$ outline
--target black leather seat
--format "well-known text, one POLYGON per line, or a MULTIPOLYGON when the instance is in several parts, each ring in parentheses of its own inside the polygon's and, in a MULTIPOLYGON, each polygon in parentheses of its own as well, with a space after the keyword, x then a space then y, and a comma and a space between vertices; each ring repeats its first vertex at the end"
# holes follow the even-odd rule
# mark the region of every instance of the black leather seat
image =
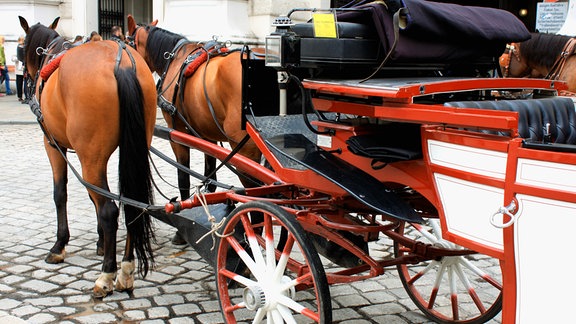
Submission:
MULTIPOLYGON (((527 139, 534 141, 543 141, 546 134, 550 135, 547 141, 560 144, 576 144, 576 113, 574 103, 572 99, 565 97, 554 97, 554 98, 511 100, 487 101, 471 101, 447 102, 443 105, 451 107, 470 108, 488 109, 504 111, 514 111, 519 113, 519 121, 518 130, 521 137, 527 139)), ((485 130, 481 132, 505 135, 500 132, 485 130)))

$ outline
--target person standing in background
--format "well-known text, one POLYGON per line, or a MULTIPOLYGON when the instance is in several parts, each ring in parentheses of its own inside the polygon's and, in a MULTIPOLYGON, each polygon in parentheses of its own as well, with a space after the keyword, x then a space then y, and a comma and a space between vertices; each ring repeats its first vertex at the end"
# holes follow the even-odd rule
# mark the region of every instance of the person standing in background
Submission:
MULTIPOLYGON (((18 101, 25 103, 23 97, 23 90, 25 86, 24 71, 24 41, 25 37, 21 35, 18 39, 18 43, 16 51, 16 55, 11 56, 15 66, 16 84, 16 90, 18 101)), ((26 95, 26 104, 28 99, 26 95)))
POLYGON ((124 42, 125 38, 123 34, 122 29, 120 26, 113 26, 111 29, 111 38, 112 40, 116 40, 124 42))
POLYGON ((100 34, 96 33, 97 34, 92 35, 90 39, 90 42, 98 41, 102 41, 103 40, 100 34))
POLYGON ((13 95, 13 93, 10 88, 10 78, 7 65, 4 48, 4 44, 5 40, 4 36, 0 36, 0 72, 5 81, 6 89, 6 95, 13 95))

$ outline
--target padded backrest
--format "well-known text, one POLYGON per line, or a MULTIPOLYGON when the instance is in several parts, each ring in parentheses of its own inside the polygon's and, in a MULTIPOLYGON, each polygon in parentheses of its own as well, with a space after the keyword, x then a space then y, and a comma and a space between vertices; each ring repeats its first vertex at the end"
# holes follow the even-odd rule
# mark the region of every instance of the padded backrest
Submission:
MULTIPOLYGON (((521 137, 535 141, 543 141, 545 134, 550 134, 550 142, 564 144, 576 144, 576 113, 574 103, 572 99, 565 97, 553 97, 555 98, 509 100, 487 101, 473 101, 447 102, 443 105, 451 107, 487 109, 518 112, 519 116, 519 121, 518 130, 521 137)), ((497 133, 499 132, 485 131, 491 133, 497 133)))

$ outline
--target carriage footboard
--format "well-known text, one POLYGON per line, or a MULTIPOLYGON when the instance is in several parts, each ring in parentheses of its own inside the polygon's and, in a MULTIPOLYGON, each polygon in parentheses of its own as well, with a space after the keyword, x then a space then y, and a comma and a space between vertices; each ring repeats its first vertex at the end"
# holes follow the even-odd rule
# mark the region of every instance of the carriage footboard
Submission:
POLYGON ((258 117, 254 120, 267 146, 277 159, 287 168, 309 169, 329 180, 343 189, 352 196, 364 204, 382 213, 405 221, 421 223, 422 219, 407 203, 393 193, 382 183, 367 173, 333 154, 320 148, 310 139, 316 137, 305 125, 302 116, 294 115, 295 116, 258 117), (293 132, 298 130, 298 133, 284 133, 280 130, 293 132), (278 123, 283 126, 278 127, 278 123))

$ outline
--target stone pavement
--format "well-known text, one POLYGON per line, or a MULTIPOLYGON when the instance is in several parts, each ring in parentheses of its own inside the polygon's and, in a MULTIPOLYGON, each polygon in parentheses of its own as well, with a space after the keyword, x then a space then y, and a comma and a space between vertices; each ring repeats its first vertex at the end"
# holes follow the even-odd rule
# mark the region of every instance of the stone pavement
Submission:
MULTIPOLYGON (((222 323, 214 280, 214 271, 191 247, 175 247, 170 241, 175 229, 156 221, 157 243, 155 247, 156 269, 144 279, 137 279, 132 293, 115 293, 101 300, 91 298, 91 288, 100 271, 101 258, 96 255, 96 217, 86 191, 73 175, 69 174, 68 205, 71 236, 66 259, 62 264, 52 265, 44 262, 44 258, 55 240, 56 220, 52 195, 51 170, 42 143, 42 133, 27 105, 20 104, 14 96, 0 97, 0 233, 0 323, 222 323)), ((406 294, 394 268, 379 277, 355 283, 331 286, 334 321, 342 323, 429 323, 406 294)), ((171 184, 175 184, 176 173, 173 167, 158 162, 157 166, 166 182, 156 179, 162 189, 171 196, 178 196, 171 184)), ((153 145, 167 154, 172 152, 165 141, 155 139, 153 145)), ((119 251, 123 250, 125 233, 122 219, 117 243, 119 251)), ((115 162, 110 162, 110 188, 116 187, 115 162)), ((219 175, 220 182, 238 183, 234 175, 219 175)), ((195 155, 192 164, 202 166, 200 155, 195 155)), ((69 154, 72 164, 79 166, 74 154, 69 154)), ((500 315, 490 323, 500 323, 500 315)), ((158 194, 157 204, 165 200, 158 194)))

